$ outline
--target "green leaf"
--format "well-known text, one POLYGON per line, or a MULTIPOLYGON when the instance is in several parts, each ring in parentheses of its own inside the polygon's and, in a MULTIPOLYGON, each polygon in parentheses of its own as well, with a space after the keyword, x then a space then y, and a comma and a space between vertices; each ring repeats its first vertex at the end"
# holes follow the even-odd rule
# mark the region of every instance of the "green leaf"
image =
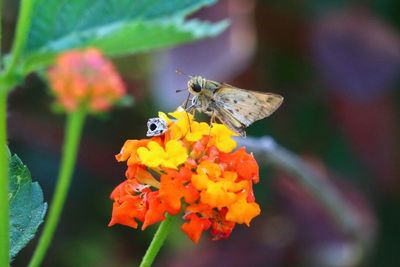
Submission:
POLYGON ((43 194, 41 188, 37 182, 32 183, 31 176, 29 170, 20 160, 16 154, 10 158, 9 169, 10 178, 9 185, 10 217, 10 257, 13 258, 20 250, 26 246, 29 241, 33 238, 39 226, 42 222, 47 209, 47 203, 43 203, 43 194))
POLYGON ((69 49, 93 46, 100 48, 108 55, 113 56, 143 52, 179 44, 207 37, 212 37, 222 32, 228 25, 227 21, 216 23, 209 23, 196 20, 185 21, 185 17, 204 6, 213 4, 216 0, 98 0, 94 1, 90 0, 36 0, 33 12, 33 18, 29 34, 28 42, 24 52, 25 60, 25 72, 48 65, 56 54, 69 49))

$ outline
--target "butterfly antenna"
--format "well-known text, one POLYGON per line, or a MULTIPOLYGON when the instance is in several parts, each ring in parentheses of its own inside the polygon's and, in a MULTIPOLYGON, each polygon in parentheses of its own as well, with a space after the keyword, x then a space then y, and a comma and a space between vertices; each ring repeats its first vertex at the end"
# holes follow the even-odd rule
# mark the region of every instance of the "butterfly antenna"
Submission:
POLYGON ((175 70, 175 71, 178 75, 182 75, 186 76, 190 78, 192 78, 194 77, 190 75, 185 73, 178 69, 175 70))
POLYGON ((176 90, 176 93, 178 93, 188 90, 186 89, 180 89, 176 90))

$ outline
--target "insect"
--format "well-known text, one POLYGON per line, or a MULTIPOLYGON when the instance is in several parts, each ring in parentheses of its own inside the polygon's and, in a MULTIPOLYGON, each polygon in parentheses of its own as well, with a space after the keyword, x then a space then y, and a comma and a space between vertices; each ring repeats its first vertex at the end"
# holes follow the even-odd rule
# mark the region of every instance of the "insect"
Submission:
POLYGON ((187 84, 187 88, 192 96, 191 105, 185 109, 189 112, 195 110, 202 112, 210 116, 212 121, 216 118, 229 128, 243 137, 247 136, 244 129, 254 122, 270 116, 283 102, 283 97, 277 94, 240 89, 231 85, 206 79, 200 76, 191 76, 187 84))
POLYGON ((167 122, 162 119, 158 118, 150 118, 147 123, 148 130, 147 132, 147 136, 150 137, 163 135, 167 130, 167 122))

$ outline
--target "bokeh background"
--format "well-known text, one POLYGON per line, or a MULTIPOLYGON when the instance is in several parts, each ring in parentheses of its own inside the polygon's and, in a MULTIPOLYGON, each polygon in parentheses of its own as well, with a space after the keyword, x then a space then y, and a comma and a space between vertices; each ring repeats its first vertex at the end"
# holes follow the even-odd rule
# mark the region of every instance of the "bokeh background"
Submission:
MULTIPOLYGON (((125 166, 116 162, 114 157, 126 139, 136 139, 145 137, 147 118, 156 116, 158 110, 169 111, 181 104, 186 95, 174 91, 186 87, 187 77, 175 73, 176 68, 188 74, 202 75, 210 79, 227 82, 241 88, 278 93, 286 97, 282 107, 272 116, 249 127, 247 133, 253 137, 271 136, 280 144, 303 158, 308 165, 332 183, 361 222, 360 230, 366 237, 368 250, 359 250, 351 236, 343 235, 312 194, 283 172, 266 165, 261 168, 261 183, 255 186, 256 197, 262 208, 262 215, 254 220, 251 227, 237 226, 228 240, 213 242, 204 234, 199 245, 193 245, 176 225, 154 266, 267 266, 271 267, 294 266, 338 267, 363 266, 400 267, 400 188, 399 145, 400 4, 398 0, 345 1, 311 0, 221 0, 218 4, 200 11, 192 16, 214 21, 226 18, 231 19, 231 27, 219 37, 149 54, 119 58, 114 61, 134 99, 133 107, 114 109, 108 116, 90 117, 85 127, 77 168, 67 204, 54 240, 43 266, 135 266, 140 260, 152 237, 155 226, 144 232, 121 226, 107 227, 112 207, 109 195, 113 188, 124 179, 125 166)), ((33 73, 10 97, 8 118, 10 148, 28 165, 34 180, 40 181, 47 203, 51 198, 59 164, 65 116, 51 112, 51 100, 46 84, 33 73)), ((9 51, 18 5, 17 1, 5 1, 3 12, 3 51, 9 51)), ((19 255, 12 266, 26 266, 36 243, 35 239, 19 255)))

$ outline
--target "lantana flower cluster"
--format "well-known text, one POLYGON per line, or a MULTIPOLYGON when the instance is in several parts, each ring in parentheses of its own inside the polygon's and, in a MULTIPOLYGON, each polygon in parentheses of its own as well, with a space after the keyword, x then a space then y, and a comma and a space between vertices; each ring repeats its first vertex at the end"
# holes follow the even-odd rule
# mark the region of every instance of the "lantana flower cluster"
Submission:
POLYGON ((89 111, 94 112, 100 112, 108 110, 113 104, 124 96, 126 89, 118 73, 110 61, 103 57, 101 51, 95 48, 89 48, 85 50, 74 50, 63 53, 57 58, 54 66, 48 70, 48 75, 49 81, 53 92, 57 99, 57 104, 68 112, 74 111, 83 106, 89 111))
POLYGON ((213 240, 224 239, 230 235, 236 224, 244 224, 248 226, 253 218, 260 214, 260 207, 255 201, 252 186, 259 181, 259 168, 252 154, 247 153, 245 148, 240 148, 235 151, 236 143, 232 137, 236 134, 222 124, 199 122, 195 121, 192 115, 179 108, 178 110, 167 115, 160 111, 159 118, 167 122, 168 128, 164 135, 138 140, 127 140, 116 158, 118 162, 127 162, 126 179, 111 192, 111 198, 114 202, 111 220, 109 226, 119 224, 137 228, 140 221, 142 230, 153 224, 164 220, 167 212, 171 215, 183 214, 184 221, 181 228, 193 242, 198 243, 203 231, 209 230, 213 240))

